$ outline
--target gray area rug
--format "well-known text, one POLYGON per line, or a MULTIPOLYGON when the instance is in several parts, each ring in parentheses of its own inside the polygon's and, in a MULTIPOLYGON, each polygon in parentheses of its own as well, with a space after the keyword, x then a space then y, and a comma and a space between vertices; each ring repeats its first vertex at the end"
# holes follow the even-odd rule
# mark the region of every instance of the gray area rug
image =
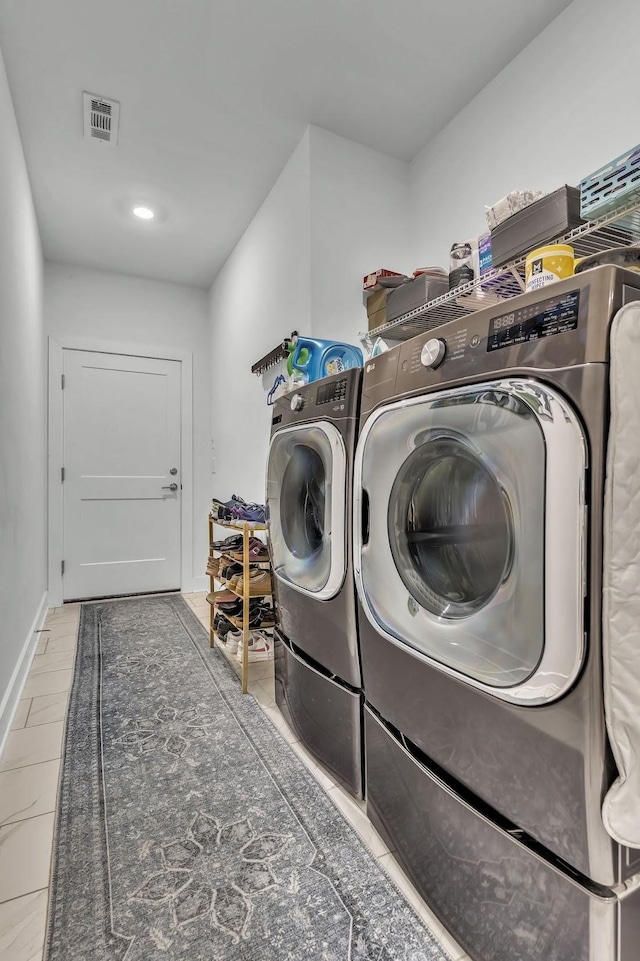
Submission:
POLYGON ((250 696, 242 696, 237 677, 220 652, 209 648, 207 633, 183 599, 170 596, 83 605, 75 677, 71 695, 59 804, 46 953, 47 961, 214 961, 443 961, 447 957, 339 811, 250 696))

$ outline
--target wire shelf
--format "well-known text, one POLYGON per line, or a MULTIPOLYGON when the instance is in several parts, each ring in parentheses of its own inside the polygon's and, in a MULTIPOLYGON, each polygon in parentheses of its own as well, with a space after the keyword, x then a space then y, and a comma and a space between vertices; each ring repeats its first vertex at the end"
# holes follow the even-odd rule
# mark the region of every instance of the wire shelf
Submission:
MULTIPOLYGON (((494 305, 524 293, 526 255, 508 264, 493 269, 478 280, 448 292, 440 297, 372 330, 360 334, 360 339, 370 353, 376 338, 380 337, 393 341, 404 341, 483 308, 494 305)), ((552 243, 570 244, 574 249, 577 259, 632 244, 640 240, 640 200, 637 199, 600 218, 581 225, 552 243)))

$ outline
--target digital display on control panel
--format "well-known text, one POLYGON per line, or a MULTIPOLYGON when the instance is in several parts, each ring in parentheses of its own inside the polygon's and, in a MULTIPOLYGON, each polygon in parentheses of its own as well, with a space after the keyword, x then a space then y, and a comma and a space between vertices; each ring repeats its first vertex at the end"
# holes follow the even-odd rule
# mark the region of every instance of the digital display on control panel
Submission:
POLYGON ((347 380, 343 379, 332 383, 322 385, 318 388, 316 404, 320 405, 329 403, 333 403, 345 400, 347 388, 347 380))
POLYGON ((487 344, 488 352, 525 343, 576 329, 578 325, 580 291, 575 290, 564 295, 533 304, 491 319, 489 329, 487 344))

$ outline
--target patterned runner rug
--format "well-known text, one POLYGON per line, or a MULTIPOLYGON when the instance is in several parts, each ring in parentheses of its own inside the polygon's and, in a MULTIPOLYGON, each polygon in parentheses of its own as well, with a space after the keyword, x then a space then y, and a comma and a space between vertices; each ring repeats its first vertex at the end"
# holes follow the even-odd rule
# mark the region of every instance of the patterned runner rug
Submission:
POLYGON ((76 669, 70 704, 57 820, 46 958, 50 961, 341 961, 445 961, 445 954, 351 827, 251 697, 241 695, 238 679, 220 652, 209 648, 207 633, 182 598, 166 596, 82 606, 76 669))

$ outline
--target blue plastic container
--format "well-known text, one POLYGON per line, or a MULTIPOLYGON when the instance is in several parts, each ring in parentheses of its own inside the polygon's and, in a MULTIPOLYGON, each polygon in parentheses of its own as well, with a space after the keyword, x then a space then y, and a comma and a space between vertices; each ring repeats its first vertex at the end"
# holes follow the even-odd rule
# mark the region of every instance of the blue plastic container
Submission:
POLYGON ((302 337, 298 337, 291 360, 292 367, 306 375, 309 382, 315 381, 352 368, 363 366, 363 356, 360 349, 345 343, 302 337), (303 362, 301 356, 304 349, 308 354, 303 362))

